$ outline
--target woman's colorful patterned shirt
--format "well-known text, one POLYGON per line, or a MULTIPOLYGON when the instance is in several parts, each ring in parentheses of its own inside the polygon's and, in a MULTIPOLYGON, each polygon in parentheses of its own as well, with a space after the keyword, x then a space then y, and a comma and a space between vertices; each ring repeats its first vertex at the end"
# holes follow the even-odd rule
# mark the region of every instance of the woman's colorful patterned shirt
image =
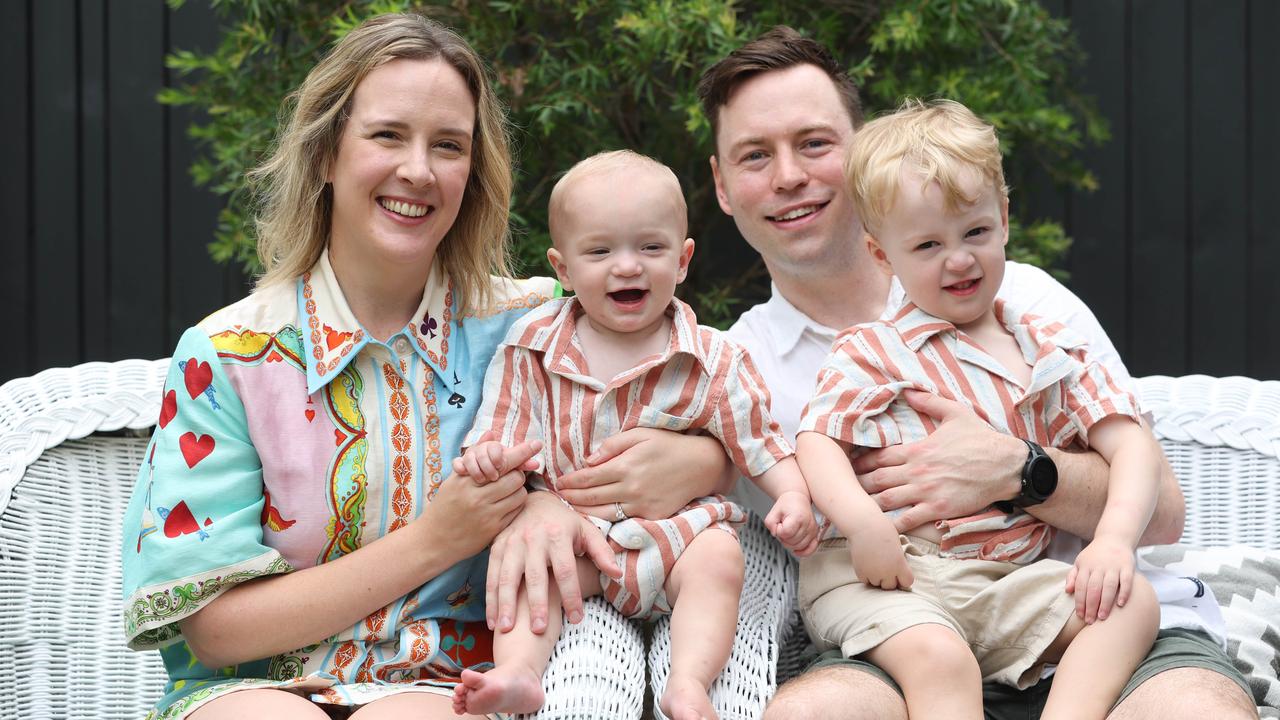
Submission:
MULTIPOLYGON (((212 315, 181 336, 170 367, 159 420, 125 517, 123 547, 126 639, 134 649, 159 648, 171 679, 155 715, 179 718, 216 695, 248 685, 305 688, 317 700, 343 704, 363 703, 413 685, 451 685, 462 669, 491 662, 490 637, 484 623, 483 598, 487 552, 457 564, 413 592, 318 645, 229 668, 207 668, 197 662, 181 636, 178 623, 239 582, 308 567, 340 557, 414 520, 448 476, 452 460, 479 407, 485 369, 512 322, 559 291, 552 279, 494 280, 495 300, 481 312, 459 318, 449 277, 436 267, 412 322, 382 344, 362 330, 342 294, 326 255, 295 284, 271 285, 212 315)), ((467 518, 456 519, 464 533, 467 518)))

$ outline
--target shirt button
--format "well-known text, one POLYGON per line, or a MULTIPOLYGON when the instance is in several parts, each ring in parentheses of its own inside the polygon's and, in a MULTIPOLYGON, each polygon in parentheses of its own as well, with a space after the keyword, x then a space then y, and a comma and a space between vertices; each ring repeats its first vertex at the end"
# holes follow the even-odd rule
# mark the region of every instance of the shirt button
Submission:
POLYGON ((409 353, 411 349, 409 341, 402 336, 396 339, 393 344, 393 347, 396 353, 402 355, 409 353))

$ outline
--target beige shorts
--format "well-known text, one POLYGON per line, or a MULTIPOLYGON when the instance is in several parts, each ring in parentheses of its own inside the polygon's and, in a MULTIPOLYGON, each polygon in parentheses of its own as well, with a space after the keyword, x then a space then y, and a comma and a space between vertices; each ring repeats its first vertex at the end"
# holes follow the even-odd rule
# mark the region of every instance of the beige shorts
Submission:
POLYGON ((820 651, 838 647, 847 658, 869 651, 900 631, 922 624, 938 624, 951 628, 971 646, 985 680, 1023 688, 1035 683, 1043 671, 1041 656, 1063 629, 1074 610, 1074 599, 1064 591, 1069 564, 1046 559, 1023 565, 983 560, 940 557, 938 545, 912 537, 899 537, 915 581, 909 590, 887 591, 865 585, 856 578, 845 538, 824 541, 815 554, 800 561, 799 605, 808 632, 820 651))

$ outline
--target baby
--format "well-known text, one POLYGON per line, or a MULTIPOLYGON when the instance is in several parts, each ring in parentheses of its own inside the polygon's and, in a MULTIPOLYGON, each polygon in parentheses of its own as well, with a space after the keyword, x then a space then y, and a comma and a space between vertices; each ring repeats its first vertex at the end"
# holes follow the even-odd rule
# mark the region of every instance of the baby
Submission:
MULTIPOLYGON (((813 552, 818 534, 806 487, 790 447, 769 414, 769 396, 745 352, 712 329, 698 326, 692 309, 674 297, 675 286, 685 278, 695 243, 687 237, 687 209, 676 176, 662 164, 636 153, 621 151, 596 155, 575 165, 553 188, 549 211, 553 245, 547 255, 565 289, 576 295, 535 308, 513 326, 487 372, 483 405, 454 470, 479 481, 496 478, 503 450, 524 441, 542 442, 534 486, 556 492, 558 478, 581 467, 604 439, 635 427, 709 433, 721 441, 733 463, 776 501, 765 522, 779 540, 798 555, 813 552)), ((608 537, 624 575, 618 580, 579 559, 582 596, 603 595, 627 617, 645 618, 671 613, 672 667, 659 707, 673 720, 716 718, 707 690, 728 659, 736 626, 744 563, 733 526, 745 520, 744 510, 718 496, 699 498, 667 520, 628 518, 620 505, 614 505, 614 522, 583 516, 608 537)), ((526 601, 521 592, 515 628, 494 638, 495 668, 487 673, 464 672, 453 699, 457 713, 533 712, 544 702, 541 679, 561 627, 558 613, 542 636, 531 632, 526 601)))

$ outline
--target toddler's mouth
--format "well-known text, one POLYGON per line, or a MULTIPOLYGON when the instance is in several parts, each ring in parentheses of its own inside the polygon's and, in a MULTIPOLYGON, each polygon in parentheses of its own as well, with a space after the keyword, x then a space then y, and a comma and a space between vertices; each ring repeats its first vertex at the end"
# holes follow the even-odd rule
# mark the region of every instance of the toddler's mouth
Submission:
POLYGON ((973 294, 977 289, 981 281, 981 277, 960 282, 944 287, 944 290, 954 295, 965 296, 973 294))

